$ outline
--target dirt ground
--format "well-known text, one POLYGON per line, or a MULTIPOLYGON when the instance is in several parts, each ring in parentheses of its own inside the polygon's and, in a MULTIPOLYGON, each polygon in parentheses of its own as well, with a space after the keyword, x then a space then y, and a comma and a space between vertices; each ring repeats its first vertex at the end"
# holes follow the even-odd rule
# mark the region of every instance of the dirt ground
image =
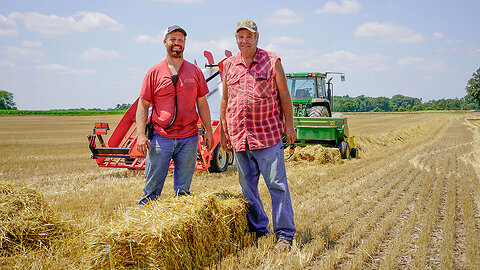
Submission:
MULTIPOLYGON (((223 269, 479 269, 480 251, 480 113, 419 113, 415 114, 369 114, 347 115, 350 133, 356 140, 361 155, 358 159, 340 160, 338 150, 315 147, 297 150, 295 156, 286 161, 288 178, 295 215, 297 234, 291 251, 284 253, 274 251, 274 235, 260 239, 258 243, 212 264, 212 268, 223 269), (300 158, 301 153, 311 153, 312 159, 300 158)), ((51 247, 0 258, 0 269, 88 269, 90 264, 84 257, 88 236, 95 228, 106 224, 115 218, 117 210, 135 206, 141 195, 144 182, 143 172, 98 168, 90 156, 87 139, 95 122, 109 122, 113 128, 122 116, 81 116, 76 117, 0 117, 0 180, 34 189, 40 193, 59 217, 75 225, 75 235, 54 243, 51 247)), ((232 166, 223 174, 195 173, 191 188, 193 195, 219 190, 240 193, 237 170, 232 166)), ((261 182, 260 191, 266 210, 271 217, 271 203, 265 184, 261 182)), ((173 196, 172 178, 169 174, 162 196, 173 196)))

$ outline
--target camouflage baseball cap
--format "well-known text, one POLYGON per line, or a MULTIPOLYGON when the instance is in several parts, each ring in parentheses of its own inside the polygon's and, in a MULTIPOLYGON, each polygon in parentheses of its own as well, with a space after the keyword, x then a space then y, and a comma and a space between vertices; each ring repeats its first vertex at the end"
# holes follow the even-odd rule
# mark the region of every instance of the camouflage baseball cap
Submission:
POLYGON ((184 29, 177 25, 173 25, 171 26, 170 26, 166 29, 165 36, 168 34, 169 34, 176 31, 181 32, 186 38, 187 34, 186 31, 184 29))
POLYGON ((245 29, 251 32, 255 33, 258 31, 257 26, 254 21, 248 20, 240 20, 237 25, 236 32, 237 32, 242 29, 245 29))

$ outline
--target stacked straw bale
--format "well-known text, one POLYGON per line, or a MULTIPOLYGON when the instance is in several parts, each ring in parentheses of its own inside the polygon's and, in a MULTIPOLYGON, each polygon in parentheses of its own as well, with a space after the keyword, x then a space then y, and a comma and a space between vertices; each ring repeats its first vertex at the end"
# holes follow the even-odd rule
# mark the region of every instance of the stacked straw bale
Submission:
POLYGON ((229 196, 215 194, 196 196, 184 196, 175 198, 153 201, 144 206, 122 210, 117 219, 112 221, 108 226, 101 227, 93 233, 89 243, 90 248, 88 256, 93 269, 123 269, 127 268, 156 269, 200 269, 212 264, 227 254, 237 251, 250 243, 251 239, 246 232, 247 228, 246 213, 246 201, 242 198, 229 196))
MULTIPOLYGON (((342 161, 339 149, 332 147, 325 147, 319 144, 315 145, 308 145, 304 147, 296 147, 294 155, 289 158, 286 162, 297 161, 304 161, 313 162, 319 164, 330 164, 341 163, 342 161)), ((285 149, 285 156, 288 157, 290 156, 288 149, 285 149)))
POLYGON ((5 182, 0 182, 0 256, 8 256, 40 248, 48 248, 52 242, 65 234, 68 230, 67 224, 59 220, 53 213, 48 205, 38 193, 34 190, 5 182))

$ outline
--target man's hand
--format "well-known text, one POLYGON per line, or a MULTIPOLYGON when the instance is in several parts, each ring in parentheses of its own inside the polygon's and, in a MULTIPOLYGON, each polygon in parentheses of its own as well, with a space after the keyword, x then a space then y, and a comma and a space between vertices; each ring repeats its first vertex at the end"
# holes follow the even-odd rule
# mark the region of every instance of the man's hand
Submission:
POLYGON ((230 152, 231 146, 230 138, 229 137, 227 133, 223 127, 224 126, 221 126, 220 135, 220 140, 221 146, 226 152, 230 152))
POLYGON ((291 127, 287 127, 286 125, 285 132, 285 138, 287 142, 289 145, 293 145, 296 139, 296 134, 295 130, 293 126, 291 127))
POLYGON ((150 150, 150 142, 146 136, 145 134, 139 134, 137 138, 137 150, 144 155, 148 154, 147 153, 147 150, 150 150))
POLYGON ((211 151, 213 146, 214 140, 213 134, 211 130, 207 131, 206 131, 204 135, 204 144, 207 148, 208 151, 211 151))

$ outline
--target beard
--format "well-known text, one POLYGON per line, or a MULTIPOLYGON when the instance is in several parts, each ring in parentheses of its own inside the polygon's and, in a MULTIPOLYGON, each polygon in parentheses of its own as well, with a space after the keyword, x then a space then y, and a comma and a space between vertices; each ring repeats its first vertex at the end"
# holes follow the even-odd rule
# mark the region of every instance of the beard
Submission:
POLYGON ((171 57, 176 58, 182 58, 183 56, 184 47, 183 47, 180 45, 173 45, 168 48, 168 53, 171 57), (173 47, 179 47, 179 49, 174 50, 173 47))

